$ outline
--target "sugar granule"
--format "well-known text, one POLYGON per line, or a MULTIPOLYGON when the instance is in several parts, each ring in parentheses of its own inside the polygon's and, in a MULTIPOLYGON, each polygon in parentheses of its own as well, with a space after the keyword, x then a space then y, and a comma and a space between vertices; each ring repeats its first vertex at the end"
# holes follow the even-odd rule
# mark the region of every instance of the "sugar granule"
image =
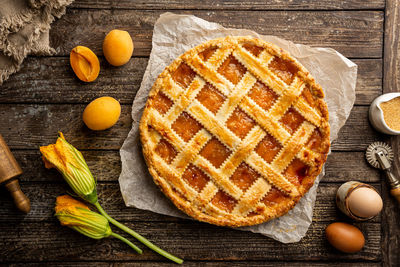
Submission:
POLYGON ((380 106, 383 112, 385 122, 389 127, 390 128, 396 131, 400 131, 400 97, 396 97, 386 102, 381 103, 380 106))

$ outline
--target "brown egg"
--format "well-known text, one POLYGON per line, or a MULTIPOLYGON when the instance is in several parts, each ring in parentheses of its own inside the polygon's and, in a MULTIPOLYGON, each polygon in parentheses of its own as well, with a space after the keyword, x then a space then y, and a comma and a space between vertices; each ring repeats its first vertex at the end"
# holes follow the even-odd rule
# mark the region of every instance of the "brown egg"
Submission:
POLYGON ((325 229, 326 237, 330 244, 340 251, 348 253, 354 253, 360 251, 365 244, 365 240, 364 236, 360 230, 356 227, 346 223, 336 222, 331 224, 325 229))
POLYGON ((382 198, 380 196, 375 190, 367 187, 356 188, 353 192, 351 192, 347 199, 348 206, 351 212, 355 215, 362 218, 370 218, 375 216, 382 210, 383 204, 382 198))

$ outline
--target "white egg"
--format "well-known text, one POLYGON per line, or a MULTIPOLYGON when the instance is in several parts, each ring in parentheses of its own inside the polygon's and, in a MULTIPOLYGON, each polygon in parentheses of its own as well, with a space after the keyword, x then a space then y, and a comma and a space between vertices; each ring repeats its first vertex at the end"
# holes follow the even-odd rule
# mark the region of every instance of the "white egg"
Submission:
POLYGON ((383 204, 382 199, 378 193, 374 190, 370 188, 366 187, 361 187, 356 189, 349 195, 348 200, 348 205, 351 212, 355 215, 359 217, 365 218, 369 218, 375 216, 382 210, 383 204))

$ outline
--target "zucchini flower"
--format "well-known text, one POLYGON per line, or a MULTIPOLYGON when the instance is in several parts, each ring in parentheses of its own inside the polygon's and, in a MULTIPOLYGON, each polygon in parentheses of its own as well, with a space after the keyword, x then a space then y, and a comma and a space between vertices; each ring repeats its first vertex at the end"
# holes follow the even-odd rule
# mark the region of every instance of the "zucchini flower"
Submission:
POLYGON ((63 226, 67 226, 88 237, 95 239, 100 239, 112 236, 121 240, 127 244, 140 254, 142 254, 142 250, 123 237, 117 234, 112 232, 107 219, 103 216, 97 213, 90 210, 88 206, 81 202, 76 200, 68 195, 65 195, 57 197, 55 211, 55 215, 63 226))
POLYGON ((81 153, 66 141, 62 133, 60 131, 58 140, 57 138, 56 144, 52 144, 40 147, 40 151, 46 168, 56 168, 63 176, 66 181, 77 195, 88 202, 93 204, 97 202, 96 181, 92 175, 81 153))
MULTIPOLYGON (((61 174, 77 195, 86 201, 94 205, 103 217, 111 223, 132 236, 151 249, 161 255, 179 264, 183 263, 183 260, 163 250, 149 241, 149 240, 117 221, 108 215, 101 206, 98 201, 96 186, 96 181, 92 175, 81 153, 74 147, 66 141, 61 131, 55 144, 40 147, 40 151, 46 168, 56 168, 61 174)), ((82 212, 83 207, 76 207, 75 210, 82 212)), ((80 227, 79 230, 75 229, 86 235, 80 227)), ((56 210, 56 216, 61 217, 56 210)), ((116 237, 122 240, 122 236, 116 237)))

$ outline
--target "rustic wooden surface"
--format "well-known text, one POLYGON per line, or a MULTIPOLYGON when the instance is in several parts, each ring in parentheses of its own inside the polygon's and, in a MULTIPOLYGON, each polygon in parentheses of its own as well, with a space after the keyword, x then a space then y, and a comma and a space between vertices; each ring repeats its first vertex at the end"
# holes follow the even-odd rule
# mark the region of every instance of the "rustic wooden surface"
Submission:
POLYGON ((185 259, 187 266, 244 266, 253 265, 276 266, 400 266, 399 208, 389 196, 387 185, 378 171, 369 167, 364 158, 364 152, 369 143, 378 140, 386 140, 391 143, 397 154, 400 150, 399 140, 379 134, 371 128, 367 116, 368 106, 373 99, 384 92, 400 91, 400 51, 399 42, 400 7, 397 0, 379 0, 369 1, 355 0, 335 1, 331 0, 311 1, 302 0, 202 1, 193 0, 179 1, 164 0, 150 1, 77 0, 69 7, 65 16, 53 23, 50 35, 51 43, 58 53, 51 57, 28 57, 21 70, 0 87, 0 130, 25 172, 21 177, 22 188, 31 199, 33 211, 25 216, 16 211, 5 189, 0 187, 0 263, 15 265, 102 266, 126 265, 133 266, 166 266, 171 264, 147 249, 139 256, 122 243, 109 240, 92 241, 58 224, 52 210, 56 196, 69 190, 56 171, 45 170, 41 161, 38 147, 55 141, 57 131, 63 131, 71 143, 81 149, 98 181, 99 198, 109 214, 130 226, 157 244, 185 259), (332 146, 332 152, 326 165, 326 174, 319 188, 312 224, 305 238, 297 244, 283 244, 259 235, 161 215, 146 211, 125 207, 119 190, 118 179, 120 168, 119 149, 131 126, 130 107, 141 81, 150 53, 153 24, 160 14, 166 11, 194 15, 230 27, 251 29, 263 34, 273 34, 296 42, 317 46, 332 47, 351 59, 359 66, 356 93, 356 103, 349 119, 332 146), (357 180, 372 184, 385 198, 384 212, 373 220, 354 224, 361 228, 367 240, 364 250, 355 254, 343 254, 333 249, 324 239, 324 228, 333 221, 352 222, 339 212, 334 203, 335 191, 340 184, 349 180, 357 180), (95 98, 104 95, 113 96, 122 103, 122 115, 118 123, 110 130, 95 133, 87 129, 80 119, 85 105, 95 98), (115 27, 130 31, 135 43, 134 56, 126 66, 114 69, 102 58, 101 43, 106 33, 115 27), (95 83, 85 84, 77 80, 69 65, 68 52, 76 45, 87 45, 100 56, 101 74, 95 83))
MULTIPOLYGON (((388 0, 386 3, 385 18, 386 16, 384 36, 385 35, 384 57, 383 61, 385 65, 383 80, 383 93, 400 92, 400 47, 399 43, 400 25, 400 3, 396 0, 388 0)), ((390 265, 400 265, 400 241, 399 220, 400 222, 399 204, 391 201, 384 208, 384 216, 386 223, 385 227, 382 227, 383 233, 383 240, 385 245, 383 246, 384 262, 390 265)), ((400 151, 400 139, 398 135, 397 137, 385 138, 393 148, 396 155, 399 155, 400 151)), ((398 174, 400 170, 400 166, 399 157, 395 157, 394 171, 398 174)), ((388 187, 382 187, 385 197, 389 197, 389 192, 388 187)))

